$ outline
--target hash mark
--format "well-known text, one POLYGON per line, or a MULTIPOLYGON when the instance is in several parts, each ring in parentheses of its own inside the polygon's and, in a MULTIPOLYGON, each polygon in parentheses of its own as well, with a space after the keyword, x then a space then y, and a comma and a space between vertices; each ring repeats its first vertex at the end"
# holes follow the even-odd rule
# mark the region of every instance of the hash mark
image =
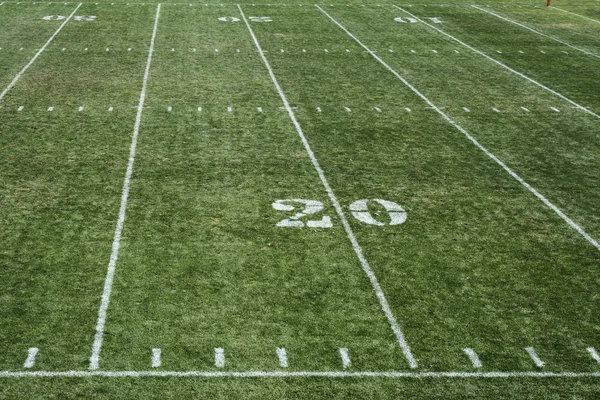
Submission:
POLYGON ((349 367, 351 363, 349 355, 348 350, 347 348, 340 348, 339 350, 341 358, 342 358, 343 369, 345 370, 349 367))
POLYGON ((161 349, 159 348, 153 348, 152 351, 152 368, 157 368, 161 366, 161 349))
POLYGON ((463 350, 465 353, 470 359, 474 368, 481 368, 482 364, 478 356, 474 350, 470 348, 464 348, 463 350))
POLYGON ((35 359, 37 354, 39 350, 38 348, 33 347, 28 349, 28 355, 23 367, 29 369, 33 367, 35 363, 35 359))
POLYGON ((281 367, 286 368, 288 367, 288 362, 287 358, 286 349, 284 348, 277 348, 276 351, 279 361, 281 367))
POLYGON ((540 368, 544 366, 545 364, 539 357, 535 351, 533 347, 527 347, 525 349, 533 361, 536 366, 536 367, 540 368))
POLYGON ((588 347, 587 350, 595 361, 599 363, 600 363, 600 356, 596 351, 594 347, 588 347))
POLYGON ((215 366, 219 368, 223 368, 225 364, 224 348, 215 348, 215 366))

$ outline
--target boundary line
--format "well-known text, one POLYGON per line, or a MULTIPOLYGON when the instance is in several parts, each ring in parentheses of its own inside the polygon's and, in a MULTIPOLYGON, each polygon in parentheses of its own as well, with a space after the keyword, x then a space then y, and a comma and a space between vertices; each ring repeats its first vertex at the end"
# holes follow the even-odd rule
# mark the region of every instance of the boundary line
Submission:
POLYGON ((554 9, 567 13, 572 14, 581 18, 583 18, 591 21, 600 24, 600 21, 578 14, 553 6, 548 6, 553 9, 554 9))
POLYGON ((477 6, 472 4, 471 7, 494 16, 498 18, 514 24, 531 31, 537 34, 555 41, 574 49, 583 52, 583 53, 600 59, 600 56, 597 55, 574 46, 566 42, 552 36, 543 33, 536 30, 516 21, 507 18, 493 12, 477 6))
POLYGON ((7 93, 16 83, 20 78, 26 71, 35 61, 38 57, 47 47, 54 38, 71 19, 75 13, 80 8, 83 3, 79 3, 79 4, 73 11, 69 16, 59 27, 43 46, 39 50, 29 62, 15 77, 11 82, 0 94, 0 101, 4 98, 7 93))
POLYGON ((469 45, 457 38, 430 24, 411 13, 393 4, 392 6, 402 11, 416 19, 420 22, 459 43, 465 47, 482 56, 502 67, 519 76, 566 101, 575 107, 599 119, 600 119, 600 116, 587 108, 577 103, 552 89, 517 71, 477 49, 469 45))
POLYGON ((510 175, 525 187, 548 207, 561 217, 565 222, 578 232, 590 243, 600 251, 600 245, 596 240, 586 233, 583 229, 567 216, 558 208, 507 166, 506 164, 484 147, 472 136, 463 128, 454 121, 425 96, 413 86, 397 72, 386 63, 344 27, 320 7, 317 5, 314 5, 332 21, 352 38, 372 56, 408 87, 449 123, 462 133, 477 147, 504 169, 510 175))
POLYGON ((99 362, 103 339, 104 328, 107 315, 107 309, 109 304, 120 244, 121 236, 124 224, 131 178, 132 175, 141 119, 145 98, 147 85, 157 29, 161 6, 159 2, 157 9, 146 67, 144 74, 143 83, 139 101, 132 139, 130 147, 130 151, 126 173, 123 185, 119 214, 115 230, 111 253, 108 265, 104 288, 102 294, 95 334, 90 361, 89 369, 94 370, 99 368, 99 362))
POLYGON ((343 225, 347 235, 358 258, 364 271, 368 277, 379 301, 381 307, 384 312, 402 350, 411 368, 418 368, 418 363, 412 353, 401 329, 397 321, 392 312, 377 278, 366 259, 360 246, 345 216, 342 208, 327 180, 324 173, 307 140, 284 93, 281 88, 267 59, 239 3, 237 6, 272 80, 294 126, 316 170, 343 225))
POLYGON ((417 379, 430 378, 434 379, 447 378, 600 378, 600 372, 398 372, 394 371, 382 372, 361 371, 357 372, 328 371, 324 372, 318 371, 252 371, 238 372, 186 371, 26 371, 13 372, 9 371, 0 371, 0 378, 67 377, 79 377, 83 378, 92 377, 123 378, 162 377, 174 377, 221 378, 287 378, 291 377, 304 378, 320 377, 333 378, 408 378, 417 379))

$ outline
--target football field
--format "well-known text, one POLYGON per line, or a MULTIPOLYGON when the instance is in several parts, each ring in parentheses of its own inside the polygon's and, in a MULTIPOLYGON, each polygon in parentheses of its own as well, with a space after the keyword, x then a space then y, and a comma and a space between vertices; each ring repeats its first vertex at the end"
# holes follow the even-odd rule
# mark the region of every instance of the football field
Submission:
POLYGON ((0 398, 253 399, 500 399, 594 399, 600 395, 600 5, 597 1, 565 2, 496 0, 483 4, 454 0, 405 2, 281 3, 36 2, 0 1, 0 398))

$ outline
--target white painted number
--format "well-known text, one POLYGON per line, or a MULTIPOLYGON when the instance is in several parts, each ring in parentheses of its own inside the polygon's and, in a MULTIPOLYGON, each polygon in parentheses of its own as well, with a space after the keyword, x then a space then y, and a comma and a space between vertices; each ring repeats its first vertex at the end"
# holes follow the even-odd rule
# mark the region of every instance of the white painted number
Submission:
MULTIPOLYGON (((354 218, 366 224, 379 226, 392 225, 399 225, 405 222, 407 218, 407 213, 401 206, 396 203, 390 201, 379 199, 362 199, 354 202, 349 206, 351 212, 354 218), (369 202, 373 202, 377 203, 385 209, 389 218, 385 223, 374 218, 369 210, 369 202)), ((328 228, 333 227, 330 216, 323 216, 321 220, 310 220, 305 223, 299 219, 310 215, 320 213, 324 208, 323 203, 317 200, 297 199, 286 199, 273 201, 272 206, 275 210, 282 211, 293 211, 297 208, 292 204, 302 204, 304 208, 293 216, 277 223, 276 226, 281 227, 306 227, 328 228)))
POLYGON ((272 22, 272 19, 269 17, 255 17, 249 16, 251 17, 247 17, 253 22, 272 22))
POLYGON ((94 21, 96 20, 96 16, 76 16, 75 15, 74 20, 79 21, 94 21))
POLYGON ((218 20, 224 22, 239 22, 240 20, 240 18, 234 17, 219 17, 218 20))
MULTIPOLYGON (((58 15, 48 15, 50 16, 45 16, 41 19, 51 21, 57 20, 55 21, 64 20, 67 18, 66 16, 58 15)), ((74 16, 73 20, 80 21, 94 21, 96 20, 96 16, 74 16)))
MULTIPOLYGON (((401 23, 408 23, 406 22, 415 23, 419 21, 416 18, 406 17, 404 19, 401 17, 397 17, 393 19, 395 20, 394 21, 401 23)), ((431 21, 436 24, 440 24, 444 22, 437 17, 427 17, 426 19, 432 20, 431 21)))
POLYGON ((389 215, 390 220, 389 225, 398 225, 404 223, 407 217, 407 214, 401 206, 393 202, 380 199, 374 199, 372 200, 366 199, 354 201, 349 207, 354 217, 361 222, 372 225, 383 226, 386 224, 375 219, 369 211, 368 206, 368 202, 371 201, 378 203, 385 208, 389 215))
POLYGON ((394 21, 401 23, 405 23, 409 22, 411 23, 415 23, 418 21, 414 18, 407 17, 405 21, 402 17, 396 17, 398 18, 394 18, 394 21))
MULTIPOLYGON (((302 211, 289 218, 283 220, 277 223, 276 226, 283 227, 304 227, 305 225, 300 219, 306 216, 318 213, 322 211, 324 207, 322 203, 316 200, 296 199, 287 199, 283 200, 277 200, 271 204, 275 210, 282 211, 292 211, 296 209, 296 206, 287 203, 302 204, 304 207, 302 211)), ((321 220, 310 220, 306 222, 306 226, 317 228, 328 228, 332 227, 331 217, 327 216, 323 216, 321 220)))

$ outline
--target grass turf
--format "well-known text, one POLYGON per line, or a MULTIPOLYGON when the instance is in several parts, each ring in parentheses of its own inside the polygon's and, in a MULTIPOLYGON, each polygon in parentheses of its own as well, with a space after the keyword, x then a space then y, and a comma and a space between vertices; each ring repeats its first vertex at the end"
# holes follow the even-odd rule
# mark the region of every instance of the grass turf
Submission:
MULTIPOLYGON (((109 309, 101 365, 102 370, 150 370, 151 348, 163 349, 163 370, 215 370, 213 348, 225 347, 225 371, 280 370, 274 348, 287 348, 291 371, 342 371, 338 348, 349 348, 353 371, 410 370, 330 201, 289 118, 244 23, 218 21, 223 16, 241 18, 236 6, 162 5, 116 277, 109 309), (288 215, 272 208, 273 200, 299 198, 321 200, 334 225, 331 229, 283 228, 274 225, 288 215)), ((462 348, 475 348, 483 363, 482 371, 598 371, 585 347, 597 345, 597 250, 430 108, 313 5, 275 6, 241 5, 247 16, 269 16, 273 21, 250 23, 377 277, 419 363, 419 371, 474 371, 462 348), (348 207, 355 200, 379 198, 398 202, 408 213, 407 223, 397 226, 368 226, 351 217, 348 207), (523 347, 533 346, 547 365, 536 369, 523 347)), ((34 370, 86 370, 106 268, 156 5, 84 3, 76 15, 96 15, 96 21, 70 21, 1 103, 2 139, 2 272, 0 370, 21 371, 27 347, 40 347, 34 370)), ((406 13, 389 6, 356 5, 323 8, 476 138, 596 238, 600 236, 597 210, 598 120, 423 25, 393 21, 406 13)), ((131 378, 4 378, 3 396, 66 398, 101 396, 136 398, 198 396, 268 398, 390 398, 409 395, 427 398, 511 397, 516 398, 593 398, 595 379, 531 378, 487 379, 273 378, 269 379, 131 378)), ((439 17, 441 29, 577 102, 596 110, 595 59, 535 34, 458 2, 456 7, 415 5, 406 9, 419 17, 439 17)), ((0 17, 11 28, 0 34, 2 88, 6 85, 61 23, 40 19, 47 15, 69 15, 76 4, 8 4, 0 5, 0 17)), ((489 9, 593 52, 599 36, 592 22, 564 13, 505 2, 489 9)), ((580 9, 565 8, 595 18, 593 2, 580 9)), ((372 205, 371 212, 384 221, 385 210, 372 205)))

